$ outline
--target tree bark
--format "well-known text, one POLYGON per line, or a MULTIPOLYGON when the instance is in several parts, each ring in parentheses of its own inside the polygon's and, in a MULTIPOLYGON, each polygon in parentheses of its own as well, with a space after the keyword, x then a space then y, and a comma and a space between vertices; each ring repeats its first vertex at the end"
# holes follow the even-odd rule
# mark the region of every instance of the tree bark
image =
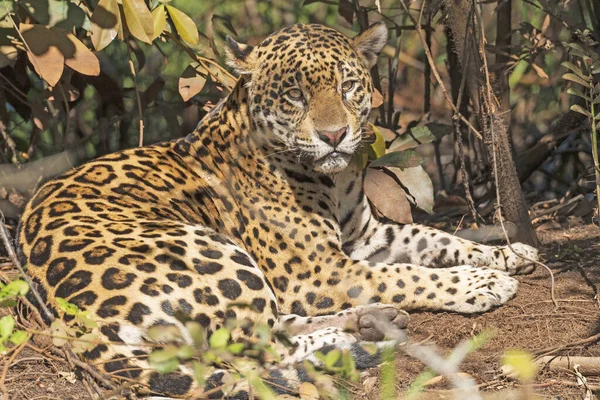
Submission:
POLYGON ((454 41, 454 47, 462 67, 463 73, 467 74, 466 88, 483 130, 484 141, 492 167, 496 169, 497 183, 500 197, 497 201, 501 207, 503 218, 515 224, 517 231, 516 239, 521 242, 536 246, 539 242, 530 220, 524 195, 521 188, 512 154, 511 143, 507 125, 502 115, 503 109, 501 101, 495 97, 489 75, 485 68, 484 50, 482 46, 481 28, 473 0, 446 0, 445 4, 447 28, 451 30, 454 41))

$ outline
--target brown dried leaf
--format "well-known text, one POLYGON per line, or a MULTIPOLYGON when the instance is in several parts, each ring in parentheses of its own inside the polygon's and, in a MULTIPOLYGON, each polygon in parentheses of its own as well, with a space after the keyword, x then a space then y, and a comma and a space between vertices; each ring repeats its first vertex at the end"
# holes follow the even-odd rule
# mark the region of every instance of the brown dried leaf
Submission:
POLYGON ((179 92, 183 99, 186 102, 201 91, 204 86, 206 82, 206 77, 199 75, 193 65, 189 65, 184 71, 181 76, 178 84, 179 92))
POLYGON ((57 28, 50 28, 55 35, 59 38, 59 47, 65 58, 65 64, 74 70, 84 75, 93 76, 98 76, 100 72, 100 65, 97 56, 91 51, 78 39, 73 34, 57 28))
POLYGON ((298 389, 299 391, 299 395, 300 399, 305 400, 319 400, 320 396, 317 389, 313 384, 308 382, 305 382, 300 385, 298 389))
POLYGON ((534 63, 531 64, 531 65, 538 76, 543 79, 548 79, 548 76, 543 69, 534 63))
POLYGON ((99 51, 103 49, 115 39, 122 30, 120 12, 117 0, 100 0, 97 5, 90 19, 91 23, 92 43, 95 49, 99 51))
POLYGON ((29 48, 28 57, 36 72, 51 86, 55 86, 62 75, 64 68, 64 57, 58 46, 59 42, 59 38, 51 31, 47 28, 41 25, 25 24, 21 23, 19 29, 22 35, 29 48))
POLYGON ((431 214, 433 209, 434 201, 433 185, 430 178, 422 166, 417 166, 415 167, 403 169, 391 167, 387 169, 396 176, 403 186, 408 192, 408 200, 427 213, 431 214))
POLYGON ((383 170, 368 168, 366 174, 364 185, 364 191, 370 201, 382 215, 391 220, 400 223, 412 223, 412 216, 409 202, 404 191, 394 178, 386 174, 383 170))
POLYGON ((382 105, 384 100, 382 94, 376 89, 374 89, 372 95, 372 108, 376 108, 382 105))

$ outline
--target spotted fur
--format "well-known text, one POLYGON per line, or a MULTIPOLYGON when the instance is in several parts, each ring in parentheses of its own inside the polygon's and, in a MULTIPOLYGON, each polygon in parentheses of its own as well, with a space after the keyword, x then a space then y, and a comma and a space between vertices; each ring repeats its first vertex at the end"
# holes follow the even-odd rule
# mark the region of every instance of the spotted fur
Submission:
MULTIPOLYGON (((369 70, 388 36, 382 23, 352 39, 321 25, 296 25, 272 34, 255 48, 229 40, 230 63, 241 75, 232 93, 205 117, 194 132, 179 140, 114 153, 83 165, 42 186, 23 214, 18 243, 25 263, 49 306, 59 296, 89 311, 100 324, 97 332, 114 344, 99 344, 84 355, 112 375, 143 380, 150 392, 184 397, 196 389, 186 369, 173 374, 144 373, 135 366, 145 367, 145 331, 156 324, 183 326, 176 315, 185 314, 212 332, 233 317, 268 324, 275 329, 292 325, 297 351, 284 354, 283 364, 298 362, 324 346, 348 347, 359 340, 381 340, 376 334, 348 334, 339 328, 350 320, 361 331, 361 314, 384 315, 383 319, 405 325, 397 310, 443 310, 467 313, 482 312, 507 301, 516 293, 517 281, 508 275, 532 268, 506 248, 479 245, 427 227, 379 222, 373 215, 362 188, 362 175, 350 162, 362 139, 362 129, 370 110, 372 86, 369 70), (227 307, 232 303, 249 303, 253 308, 227 307), (136 362, 124 357, 143 358, 136 362)), ((531 258, 537 258, 537 250, 519 243, 514 247, 531 258)), ((233 336, 243 337, 249 333, 239 330, 233 336)))

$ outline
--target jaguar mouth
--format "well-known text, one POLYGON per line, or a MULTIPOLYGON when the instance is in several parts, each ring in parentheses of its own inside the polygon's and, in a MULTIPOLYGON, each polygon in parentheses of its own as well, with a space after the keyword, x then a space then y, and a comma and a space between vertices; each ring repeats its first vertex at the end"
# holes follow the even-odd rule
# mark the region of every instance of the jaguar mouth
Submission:
POLYGON ((337 151, 332 151, 313 161, 313 166, 316 171, 329 174, 332 173, 336 173, 341 171, 347 167, 353 154, 337 151))

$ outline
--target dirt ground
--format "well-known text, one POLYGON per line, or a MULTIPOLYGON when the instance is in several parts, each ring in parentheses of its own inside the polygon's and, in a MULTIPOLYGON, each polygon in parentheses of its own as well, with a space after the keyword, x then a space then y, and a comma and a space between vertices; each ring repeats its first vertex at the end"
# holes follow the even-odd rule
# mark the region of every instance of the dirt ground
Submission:
MULTIPOLYGON (((425 312, 412 315, 409 336, 412 341, 434 343, 447 353, 463 340, 470 338, 486 329, 492 329, 493 336, 481 349, 468 356, 461 369, 475 378, 484 392, 498 399, 518 398, 515 391, 520 390, 515 383, 500 376, 500 360, 505 350, 515 348, 534 352, 554 347, 567 346, 563 349, 550 353, 573 356, 600 356, 600 343, 593 342, 582 345, 569 345, 600 332, 600 304, 597 298, 600 282, 600 229, 591 225, 581 225, 574 227, 561 226, 557 229, 537 232, 543 243, 542 252, 545 262, 553 271, 556 279, 555 294, 559 307, 555 309, 550 296, 551 281, 547 270, 540 268, 530 275, 519 277, 521 283, 517 297, 506 305, 488 313, 472 316, 425 312)), ((10 353, 0 359, 0 390, 11 399, 87 399, 91 396, 82 381, 77 378, 81 372, 71 372, 67 363, 59 358, 52 358, 26 347, 13 360, 10 353)), ((564 399, 583 399, 584 391, 578 387, 573 372, 542 369, 532 388, 541 398, 564 399)), ((403 393, 411 383, 425 368, 423 363, 400 354, 397 359, 397 393, 403 393)), ((361 373, 361 383, 349 385, 349 389, 355 399, 379 399, 378 368, 361 373)), ((452 397, 447 383, 442 382, 428 386, 423 398, 432 399, 448 399, 452 397)), ((600 377, 587 376, 588 384, 600 387, 600 377)), ((7 272, 7 263, 0 259, 3 275, 7 272)))

